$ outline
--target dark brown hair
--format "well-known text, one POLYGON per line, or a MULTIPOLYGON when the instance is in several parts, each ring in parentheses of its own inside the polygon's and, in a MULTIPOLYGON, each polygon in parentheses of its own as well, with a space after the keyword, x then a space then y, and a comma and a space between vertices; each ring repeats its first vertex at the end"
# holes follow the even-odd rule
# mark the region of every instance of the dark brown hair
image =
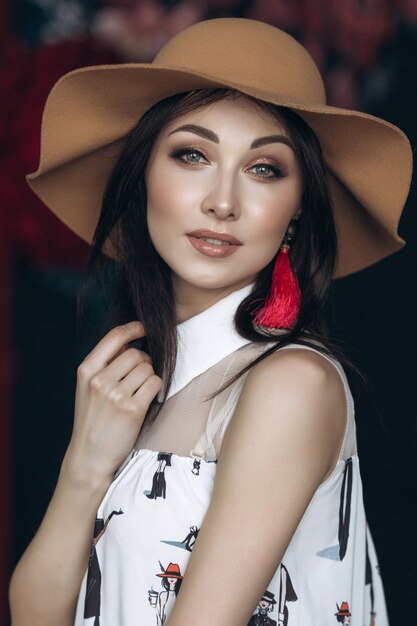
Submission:
MULTIPOLYGON (((145 113, 128 135, 106 186, 100 215, 93 239, 90 255, 83 275, 78 304, 79 315, 88 279, 99 269, 112 262, 100 253, 104 243, 109 236, 118 252, 118 261, 116 265, 116 286, 112 287, 110 308, 107 320, 108 328, 135 319, 141 320, 145 326, 147 336, 133 344, 150 354, 155 373, 167 380, 167 391, 171 381, 175 365, 177 350, 175 307, 170 268, 158 254, 150 239, 147 223, 147 201, 144 172, 153 145, 161 129, 176 117, 224 98, 245 97, 256 107, 273 115, 285 130, 293 143, 304 181, 301 216, 298 220, 297 238, 289 253, 290 262, 299 282, 301 293, 301 305, 297 321, 292 329, 277 334, 254 328, 252 314, 269 292, 276 256, 258 273, 252 293, 241 302, 234 317, 235 328, 240 335, 254 342, 274 342, 273 346, 266 350, 222 386, 211 398, 218 394, 256 364, 280 348, 292 342, 315 347, 323 353, 335 358, 358 374, 363 379, 363 374, 330 338, 325 320, 324 309, 331 285, 337 252, 337 236, 327 184, 325 166, 319 141, 313 131, 303 119, 290 109, 273 105, 242 94, 231 89, 218 88, 197 90, 175 95, 158 102, 145 113)), ((159 403, 154 398, 144 421, 152 423, 158 414, 159 403)))

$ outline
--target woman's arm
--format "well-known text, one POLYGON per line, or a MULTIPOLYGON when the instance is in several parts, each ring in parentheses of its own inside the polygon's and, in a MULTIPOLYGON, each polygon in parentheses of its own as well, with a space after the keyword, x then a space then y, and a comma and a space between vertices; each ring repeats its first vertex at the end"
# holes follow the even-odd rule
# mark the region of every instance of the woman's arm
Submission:
POLYGON ((20 560, 13 574, 10 586, 10 601, 13 626, 43 626, 52 625, 69 626, 74 623, 74 613, 81 582, 88 563, 90 548, 93 535, 96 512, 109 483, 104 481, 95 485, 88 481, 81 482, 74 479, 68 470, 64 459, 56 488, 43 520, 35 536, 20 560))
POLYGON ((116 471, 133 447, 151 401, 161 388, 162 380, 154 374, 149 355, 133 348, 126 349, 126 344, 144 335, 143 325, 137 321, 112 329, 85 359, 78 369, 73 433, 61 469, 55 492, 39 529, 15 569, 10 583, 10 603, 13 626, 69 626, 73 625, 77 599, 83 575, 87 566, 97 509, 116 471))
POLYGON ((314 493, 336 464, 346 425, 346 404, 344 388, 339 374, 331 363, 315 352, 288 348, 270 355, 254 367, 247 376, 236 409, 223 438, 211 501, 194 546, 176 602, 165 626, 246 626, 258 602, 267 588, 314 493))

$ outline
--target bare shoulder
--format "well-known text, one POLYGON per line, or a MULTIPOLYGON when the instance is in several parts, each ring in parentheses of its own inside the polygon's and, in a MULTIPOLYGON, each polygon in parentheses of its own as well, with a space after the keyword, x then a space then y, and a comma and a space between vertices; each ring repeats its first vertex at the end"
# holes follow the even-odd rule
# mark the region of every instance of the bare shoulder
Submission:
POLYGON ((316 454, 321 455, 322 461, 326 467, 320 481, 324 481, 334 468, 338 458, 346 426, 347 405, 344 384, 336 367, 323 355, 316 351, 293 347, 273 353, 254 366, 247 376, 239 400, 238 406, 227 430, 237 433, 245 431, 247 436, 254 436, 256 428, 270 433, 270 442, 293 437, 299 438, 298 445, 302 445, 303 433, 309 446, 309 454, 315 449, 316 454))
POLYGON ((322 354, 314 350, 292 347, 277 351, 269 355, 259 363, 253 367, 247 378, 256 379, 258 383, 261 378, 266 377, 266 383, 276 381, 278 377, 284 377, 289 383, 292 379, 296 385, 301 383, 314 386, 325 386, 327 390, 333 389, 340 392, 344 395, 344 386, 339 373, 334 365, 322 354))
POLYGON ((246 400, 249 395, 249 388, 251 394, 259 395, 261 391, 273 400, 283 399, 283 391, 285 396, 297 394, 306 404, 314 398, 323 409, 327 408, 340 408, 335 412, 343 416, 346 410, 346 402, 344 385, 339 372, 334 365, 322 354, 316 351, 294 347, 290 347, 273 353, 254 366, 248 375, 245 382, 246 388, 246 400))

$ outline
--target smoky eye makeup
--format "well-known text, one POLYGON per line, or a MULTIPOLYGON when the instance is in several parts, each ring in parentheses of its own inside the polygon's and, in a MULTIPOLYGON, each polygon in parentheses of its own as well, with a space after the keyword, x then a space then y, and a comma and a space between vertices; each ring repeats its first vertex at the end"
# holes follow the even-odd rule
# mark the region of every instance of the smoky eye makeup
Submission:
POLYGON ((191 146, 184 146, 179 148, 168 151, 168 156, 175 160, 179 160, 183 163, 191 165, 209 161, 208 157, 205 154, 201 149, 191 146), (187 155, 195 156, 193 159, 186 159, 187 155))
POLYGON ((264 165, 269 167, 279 172, 282 176, 286 176, 290 174, 292 168, 290 159, 283 155, 278 155, 269 153, 265 153, 252 158, 249 162, 245 169, 251 168, 264 165))
MULTIPOLYGON (((244 171, 248 172, 263 182, 267 182, 284 178, 289 175, 289 170, 288 166, 281 162, 285 159, 279 160, 275 157, 269 156, 261 156, 251 161, 244 167, 244 171)), ((173 159, 178 161, 187 166, 193 166, 211 162, 203 149, 194 145, 184 144, 184 145, 168 150, 168 156, 173 159)))
POLYGON ((279 164, 270 162, 265 160, 262 160, 251 165, 246 169, 249 171, 254 171, 256 175, 267 180, 272 179, 283 178, 287 176, 288 174, 279 164), (272 175, 268 175, 268 173, 272 173, 272 175))

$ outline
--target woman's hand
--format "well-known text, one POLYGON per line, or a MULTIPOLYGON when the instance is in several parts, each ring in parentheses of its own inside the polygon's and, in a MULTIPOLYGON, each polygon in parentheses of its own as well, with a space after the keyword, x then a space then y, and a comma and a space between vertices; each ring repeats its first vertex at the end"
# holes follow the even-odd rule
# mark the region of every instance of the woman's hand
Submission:
POLYGON ((111 482, 115 472, 132 449, 136 440, 150 404, 162 386, 162 379, 154 374, 150 356, 146 352, 133 348, 127 348, 126 344, 146 334, 142 322, 136 321, 112 328, 87 356, 78 368, 73 432, 63 464, 63 469, 71 480, 77 484, 101 487, 111 482))
POLYGON ((53 496, 40 526, 14 571, 10 586, 10 603, 13 624, 17 626, 52 626, 73 624, 76 604, 82 579, 88 563, 97 509, 117 469, 132 449, 150 404, 162 385, 162 380, 154 374, 149 355, 137 349, 127 348, 126 344, 145 335, 143 323, 132 322, 113 329, 103 338, 79 366, 78 370, 73 431, 53 496))

